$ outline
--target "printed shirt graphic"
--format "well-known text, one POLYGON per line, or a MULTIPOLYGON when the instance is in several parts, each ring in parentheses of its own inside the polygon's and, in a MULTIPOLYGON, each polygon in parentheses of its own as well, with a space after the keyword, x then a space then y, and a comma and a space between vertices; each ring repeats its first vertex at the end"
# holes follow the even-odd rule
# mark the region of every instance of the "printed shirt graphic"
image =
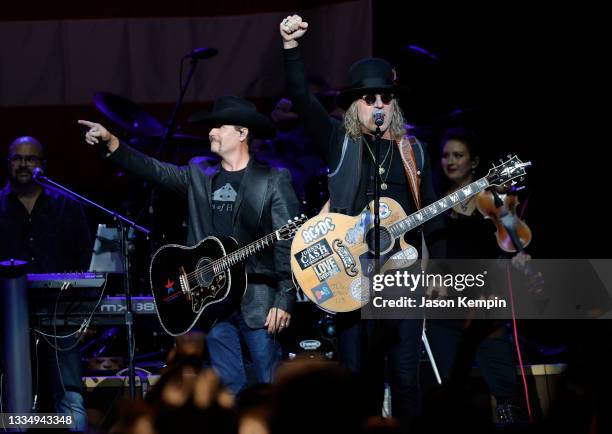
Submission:
POLYGON ((214 231, 215 235, 231 236, 233 233, 233 228, 232 219, 236 200, 239 189, 245 170, 230 172, 222 169, 213 181, 212 202, 212 210, 214 231))

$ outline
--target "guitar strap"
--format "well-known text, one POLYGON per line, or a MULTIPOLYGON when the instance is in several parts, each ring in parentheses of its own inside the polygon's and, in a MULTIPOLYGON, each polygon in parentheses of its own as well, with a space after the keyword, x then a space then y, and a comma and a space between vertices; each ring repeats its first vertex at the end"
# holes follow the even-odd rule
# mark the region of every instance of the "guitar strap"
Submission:
MULTIPOLYGON (((417 210, 421 208, 420 184, 421 178, 421 171, 417 168, 415 155, 414 152, 414 146, 419 144, 415 136, 404 136, 398 145, 407 180, 411 190, 413 199, 417 210)), ((422 250, 421 255, 425 268, 429 257, 429 252, 425 240, 423 231, 421 231, 421 240, 422 250)))
POLYGON ((420 185, 420 177, 421 173, 417 167, 413 146, 417 144, 417 139, 413 136, 404 136, 398 145, 408 184, 411 190, 413 199, 417 210, 421 208, 420 185))

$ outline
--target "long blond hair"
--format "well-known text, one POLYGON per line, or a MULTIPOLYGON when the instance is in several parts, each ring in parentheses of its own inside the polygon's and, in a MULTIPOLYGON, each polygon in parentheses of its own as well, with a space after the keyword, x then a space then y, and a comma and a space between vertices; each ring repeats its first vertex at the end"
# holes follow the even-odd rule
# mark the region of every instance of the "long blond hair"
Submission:
MULTIPOLYGON (((363 135, 361 122, 359 121, 357 104, 359 100, 355 100, 346 111, 344 115, 344 125, 348 135, 355 140, 359 139, 363 135)), ((406 134, 405 124, 406 124, 402 111, 396 99, 393 99, 391 103, 393 108, 391 121, 389 126, 389 130, 392 140, 401 140, 406 134)))

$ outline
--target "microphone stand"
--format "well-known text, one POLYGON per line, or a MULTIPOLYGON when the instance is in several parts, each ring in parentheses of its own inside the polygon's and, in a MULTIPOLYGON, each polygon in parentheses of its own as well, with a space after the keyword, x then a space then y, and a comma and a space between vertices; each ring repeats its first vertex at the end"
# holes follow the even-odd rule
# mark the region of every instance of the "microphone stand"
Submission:
MULTIPOLYGON (((169 120, 166 124, 165 130, 156 152, 155 156, 158 160, 161 158, 165 148, 176 129, 176 119, 185 95, 196 68, 199 58, 187 55, 182 58, 181 62, 190 57, 190 68, 185 83, 182 83, 182 76, 180 81, 181 85, 178 98, 174 106, 169 120)), ((156 188, 152 187, 149 199, 148 214, 149 212, 149 221, 153 229, 155 226, 155 212, 154 214, 155 204, 154 206, 156 188)), ((155 242, 151 236, 151 255, 156 249, 155 242)))
POLYGON ((376 160, 373 167, 374 173, 374 257, 375 273, 379 273, 380 269, 380 198, 381 194, 379 166, 381 149, 381 140, 382 134, 378 119, 375 134, 375 152, 376 160))
MULTIPOLYGON (((375 157, 373 162, 374 180, 374 208, 373 212, 374 216, 374 274, 380 273, 380 197, 381 195, 379 165, 381 149, 381 141, 382 133, 380 127, 383 124, 376 118, 376 127, 374 145, 375 146, 374 153, 375 157)), ((373 366, 374 361, 372 360, 373 354, 377 354, 379 350, 377 340, 375 336, 380 330, 382 323, 378 320, 374 320, 373 323, 374 330, 372 335, 366 333, 362 341, 366 348, 366 351, 362 352, 361 358, 365 366, 373 366)))
POLYGON ((59 190, 69 197, 84 205, 96 208, 110 216, 118 223, 121 235, 121 246, 123 254, 123 265, 124 269, 123 278, 123 282, 126 301, 125 323, 127 328, 128 352, 128 372, 130 397, 135 400, 135 377, 134 356, 135 344, 133 330, 133 317, 129 274, 130 270, 129 265, 129 242, 128 237, 130 228, 137 230, 148 236, 150 235, 150 230, 137 224, 116 212, 108 209, 67 188, 43 175, 41 171, 34 170, 33 177, 36 182, 44 186, 51 186, 59 190))
MULTIPOLYGON (((176 127, 176 118, 183 101, 186 92, 193 75, 197 66, 197 61, 200 60, 196 57, 190 57, 190 68, 185 83, 180 87, 179 95, 174 107, 158 148, 156 154, 157 158, 161 157, 162 152, 170 137, 174 134, 176 127)), ((183 60, 189 56, 184 56, 182 60, 183 60)))

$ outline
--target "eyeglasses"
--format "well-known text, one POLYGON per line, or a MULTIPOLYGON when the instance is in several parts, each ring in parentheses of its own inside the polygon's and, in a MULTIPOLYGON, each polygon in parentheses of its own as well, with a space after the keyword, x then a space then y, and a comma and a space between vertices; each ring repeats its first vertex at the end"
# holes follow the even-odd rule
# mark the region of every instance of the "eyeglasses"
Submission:
POLYGON ((31 155, 27 155, 23 156, 18 154, 14 154, 8 158, 9 163, 17 164, 23 161, 25 164, 30 165, 34 165, 44 160, 43 159, 43 158, 37 156, 31 155))
POLYGON ((394 94, 390 93, 383 93, 381 94, 366 94, 362 96, 362 98, 366 103, 367 105, 371 106, 375 104, 377 100, 377 95, 380 95, 382 103, 386 105, 390 104, 391 102, 394 98, 394 94))

